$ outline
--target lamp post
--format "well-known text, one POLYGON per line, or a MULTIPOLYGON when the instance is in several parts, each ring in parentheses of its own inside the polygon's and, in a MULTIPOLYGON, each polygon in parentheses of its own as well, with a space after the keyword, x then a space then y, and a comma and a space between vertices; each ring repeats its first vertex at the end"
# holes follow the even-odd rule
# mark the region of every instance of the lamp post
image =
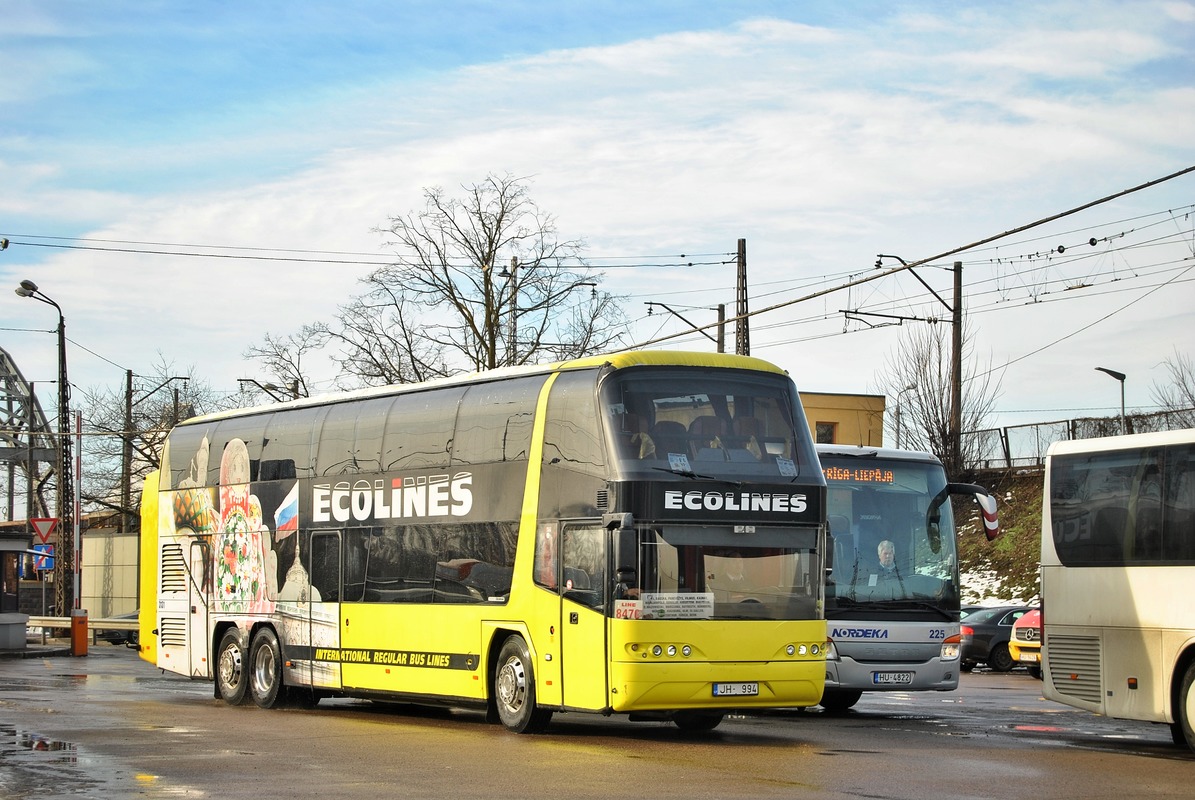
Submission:
POLYGON ((1094 369, 1105 373, 1120 382, 1121 404, 1120 420, 1121 426, 1121 434, 1124 435, 1128 433, 1126 421, 1125 406, 1125 382, 1127 375, 1121 372, 1107 368, 1101 367, 1097 367, 1094 369))
POLYGON ((248 378, 236 380, 242 386, 247 383, 255 386, 260 390, 264 392, 276 402, 284 402, 289 399, 299 399, 299 383, 298 379, 293 380, 289 386, 285 388, 276 385, 272 383, 260 383, 254 379, 248 378), (284 391, 289 392, 291 397, 281 396, 275 392, 282 392, 284 391))
POLYGON ((57 330, 59 373, 57 470, 58 546, 54 562, 55 605, 58 615, 68 615, 78 602, 78 598, 74 596, 73 583, 74 563, 76 556, 73 543, 69 532, 73 530, 73 498, 71 474, 72 465, 71 454, 69 400, 70 392, 67 374, 65 319, 60 306, 41 291, 33 281, 23 280, 15 291, 17 295, 34 299, 51 306, 57 311, 59 319, 57 330))
POLYGON ((917 390, 917 384, 911 383, 898 392, 896 400, 896 448, 900 450, 902 443, 902 418, 901 414, 902 408, 902 397, 907 392, 917 390))

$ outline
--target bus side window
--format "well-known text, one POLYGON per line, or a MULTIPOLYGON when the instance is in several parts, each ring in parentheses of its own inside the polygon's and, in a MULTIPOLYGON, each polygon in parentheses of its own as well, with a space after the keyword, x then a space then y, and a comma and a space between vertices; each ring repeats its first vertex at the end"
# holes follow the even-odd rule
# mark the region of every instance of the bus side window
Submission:
POLYGON ((605 531, 599 525, 574 524, 565 526, 562 540, 561 557, 565 596, 584 605, 599 609, 604 599, 604 567, 606 559, 603 543, 605 531))
POLYGON ((536 534, 534 565, 533 573, 535 583, 550 590, 555 590, 557 586, 557 542, 558 528, 555 523, 546 523, 538 526, 536 534))

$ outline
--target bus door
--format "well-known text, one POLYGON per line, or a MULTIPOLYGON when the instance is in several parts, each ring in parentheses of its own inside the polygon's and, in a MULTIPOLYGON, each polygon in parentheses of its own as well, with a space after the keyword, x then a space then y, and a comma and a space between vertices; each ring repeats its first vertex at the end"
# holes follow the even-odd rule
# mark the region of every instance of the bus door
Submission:
POLYGON ((213 664, 209 656, 211 637, 209 633, 209 607, 214 566, 212 558, 210 538, 192 538, 189 545, 187 571, 188 575, 186 623, 188 628, 186 636, 186 660, 191 677, 213 678, 213 664))
POLYGON ((293 652, 309 654, 308 658, 300 661, 304 681, 314 687, 339 689, 342 685, 340 663, 336 660, 316 657, 320 649, 336 651, 340 648, 340 596, 342 584, 341 532, 337 530, 319 530, 311 533, 308 543, 310 550, 310 559, 304 558, 298 548, 302 535, 297 536, 294 562, 287 574, 287 584, 292 580, 304 588, 294 605, 299 622, 292 644, 301 645, 293 652), (310 567, 304 568, 304 560, 310 567))
POLYGON ((194 678, 211 678, 212 662, 209 658, 208 613, 208 598, 212 584, 212 551, 206 538, 183 537, 162 538, 159 542, 158 604, 157 614, 158 652, 158 667, 194 678))
POLYGON ((560 648, 562 663, 563 703, 566 707, 596 709, 608 707, 605 600, 608 592, 606 532, 598 520, 562 524, 561 555, 561 591, 560 648))

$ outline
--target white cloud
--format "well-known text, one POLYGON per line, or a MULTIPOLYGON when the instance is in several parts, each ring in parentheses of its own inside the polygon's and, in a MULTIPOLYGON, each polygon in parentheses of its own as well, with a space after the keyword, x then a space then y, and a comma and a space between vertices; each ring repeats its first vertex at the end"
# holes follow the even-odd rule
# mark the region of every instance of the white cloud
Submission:
MULTIPOLYGON (((1026 29, 1023 19, 963 29, 959 19, 924 12, 903 18, 887 40, 866 25, 832 30, 771 19, 752 19, 727 29, 682 32, 606 47, 549 50, 526 58, 472 65, 447 74, 378 81, 298 117, 274 122, 268 131, 181 147, 173 141, 111 154, 130 167, 216 163, 225 151, 231 160, 313 152, 305 167, 242 183, 226 173, 147 195, 70 186, 68 175, 45 181, 51 162, 24 168, 22 200, 6 199, 8 212, 50 208, 78 220, 105 219, 90 235, 98 238, 380 253, 381 238, 370 229, 420 205, 422 187, 470 184, 493 172, 533 176, 533 197, 558 219, 562 234, 587 238, 592 256, 727 252, 745 236, 752 284, 869 270, 878 251, 919 258, 998 232, 1182 167, 1195 131, 1195 91, 1133 83, 1133 71, 1155 57, 1178 57, 1174 43, 1148 26, 1107 25, 1097 13, 1074 31, 1046 15, 1026 29)), ((369 267, 71 252, 38 265, 39 281, 70 310, 74 335, 122 365, 148 365, 159 350, 228 387, 246 371, 239 354, 267 331, 286 334, 305 322, 329 318, 369 267)), ((909 276, 860 293, 839 295, 751 322, 758 354, 790 368, 805 389, 868 391, 900 328, 772 346, 844 329, 838 309, 863 298, 913 296, 920 286, 909 276), (822 313, 825 323, 768 329, 774 324, 822 313)), ((1134 376, 1190 329, 1190 283, 1152 299, 1166 325, 1144 329, 1155 313, 1131 308, 1091 333, 1013 366, 1004 384, 1010 407, 1061 407, 1089 402, 1051 377, 1078 368, 1094 397, 1104 394, 1089 362, 1099 354, 1134 360, 1134 376)), ((1109 312, 1118 299, 1033 306, 983 315, 978 345, 1002 363, 1109 312)), ((633 294, 628 313, 643 314, 642 301, 682 287, 695 292, 693 305, 734 304, 730 266, 675 273, 610 271, 609 287, 633 294)), ((1190 202, 1189 182, 1139 200, 1149 211, 1190 202)), ((95 382, 109 380, 110 365, 95 364, 95 382)), ((949 283, 933 270, 924 273, 944 292, 949 283)))

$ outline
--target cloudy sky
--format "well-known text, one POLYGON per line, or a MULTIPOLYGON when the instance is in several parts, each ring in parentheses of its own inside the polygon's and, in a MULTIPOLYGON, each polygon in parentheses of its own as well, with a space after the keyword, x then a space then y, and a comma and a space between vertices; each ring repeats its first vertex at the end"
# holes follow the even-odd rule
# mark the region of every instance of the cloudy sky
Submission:
MULTIPOLYGON (((797 300, 875 273, 879 252, 918 262, 1195 166, 1195 2, 690 2, 683 0, 224 2, 202 3, 8 0, 0 33, 0 234, 11 242, 0 255, 0 285, 32 279, 63 308, 68 324, 71 382, 82 388, 122 387, 125 368, 144 375, 163 359, 229 393, 259 370, 241 354, 251 345, 331 317, 387 252, 377 227, 420 206, 424 187, 441 186, 450 194, 494 174, 527 177, 534 201, 554 216, 562 236, 582 239, 606 290, 624 297, 633 342, 649 342, 687 327, 646 302, 664 302, 698 324, 714 322, 719 302, 733 309, 736 242, 746 239, 751 310, 780 307, 751 319, 751 352, 787 368, 806 391, 875 393, 884 363, 919 319, 949 314, 912 274, 903 272, 802 302, 797 300)), ((1195 352, 1195 172, 918 268, 918 275, 949 301, 952 261, 961 259, 975 356, 1001 377, 995 424, 1014 425, 1119 411, 1119 386, 1096 366, 1125 371, 1128 408, 1152 410, 1152 386, 1168 378, 1163 360, 1195 352)), ((0 342, 30 381, 55 379, 54 309, 7 292, 0 295, 0 342)), ((654 346, 710 350, 708 339, 690 335, 654 346)))

